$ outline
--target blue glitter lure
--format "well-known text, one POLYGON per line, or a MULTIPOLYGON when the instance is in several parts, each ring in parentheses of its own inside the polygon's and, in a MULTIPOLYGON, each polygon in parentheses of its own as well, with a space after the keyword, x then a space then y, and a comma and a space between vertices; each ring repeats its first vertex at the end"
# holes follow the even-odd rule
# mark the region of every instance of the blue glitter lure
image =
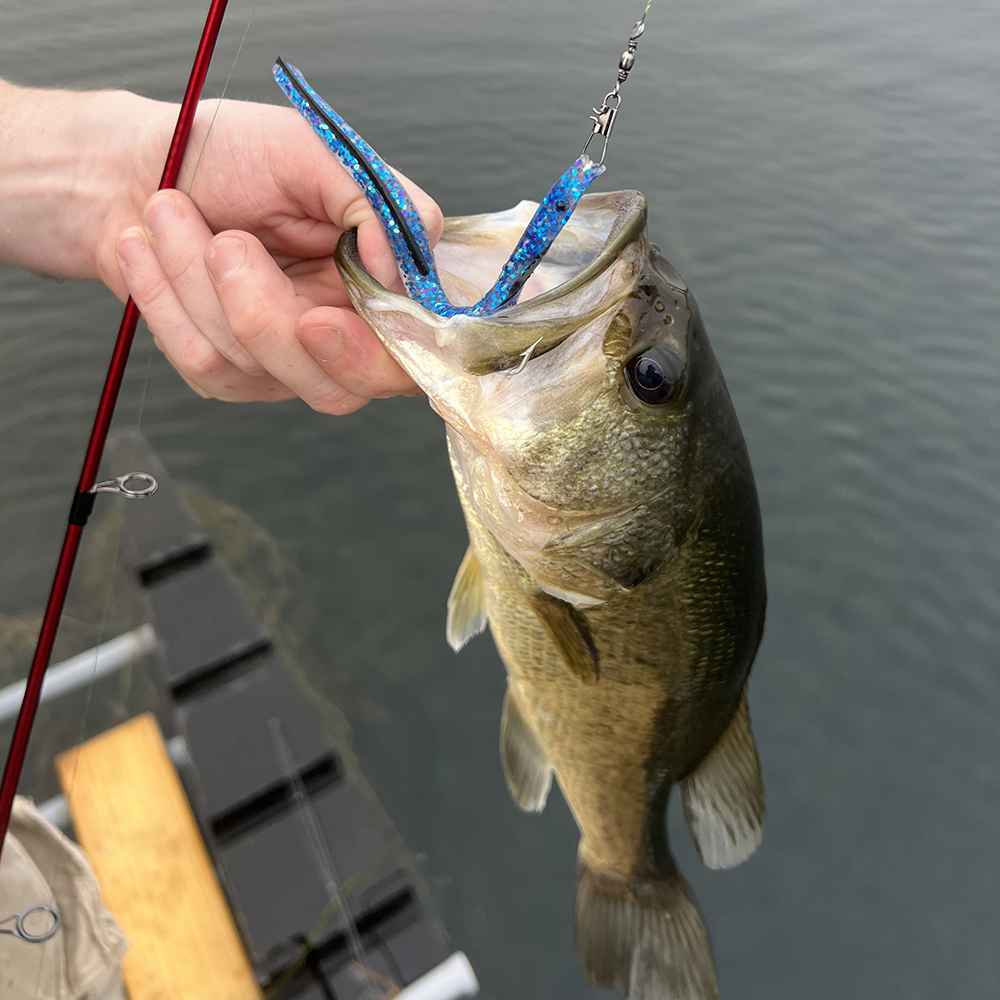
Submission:
POLYGON ((523 287, 572 214, 578 202, 594 179, 606 170, 583 153, 547 193, 493 286, 478 303, 467 307, 452 305, 442 288, 428 240, 416 208, 385 162, 312 88, 297 69, 278 58, 273 70, 274 78, 292 104, 353 177, 383 225, 410 297, 441 317, 491 314, 516 302, 523 287))

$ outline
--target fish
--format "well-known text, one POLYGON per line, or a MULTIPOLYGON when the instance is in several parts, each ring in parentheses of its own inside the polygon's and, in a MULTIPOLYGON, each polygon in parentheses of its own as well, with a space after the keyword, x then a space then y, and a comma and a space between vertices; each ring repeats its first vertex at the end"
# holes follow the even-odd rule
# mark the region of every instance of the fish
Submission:
MULTIPOLYGON (((748 858, 762 841, 765 810, 760 764, 748 712, 747 679, 763 633, 766 598, 760 511, 748 452, 725 382, 690 288, 647 236, 647 202, 638 191, 583 195, 576 211, 526 283, 520 301, 491 315, 438 316, 406 296, 386 289, 364 269, 354 232, 343 234, 334 259, 355 307, 444 419, 453 472, 470 540, 448 599, 446 635, 456 651, 488 625, 508 675, 500 725, 500 759, 511 795, 521 810, 541 812, 555 778, 580 830, 574 920, 578 954, 588 980, 637 1000, 711 1000, 719 995, 711 944, 696 902, 669 849, 665 809, 675 786, 699 856, 708 868, 729 868, 748 858)), ((447 220, 434 256, 442 284, 452 303, 472 304, 489 288, 537 206, 526 202, 503 212, 447 220)))

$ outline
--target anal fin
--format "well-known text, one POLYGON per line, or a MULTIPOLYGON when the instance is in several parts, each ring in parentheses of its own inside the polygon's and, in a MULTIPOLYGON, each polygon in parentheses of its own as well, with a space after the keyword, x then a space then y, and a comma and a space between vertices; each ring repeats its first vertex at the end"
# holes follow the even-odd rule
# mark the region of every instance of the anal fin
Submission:
POLYGON ((705 865, 714 869, 734 867, 750 856, 762 841, 765 808, 764 793, 757 750, 751 730, 745 686, 736 713, 719 741, 691 774, 680 783, 684 811, 690 831, 705 865))
POLYGON ((562 600, 544 592, 539 592, 528 596, 529 603, 547 635, 557 648, 570 670, 584 683, 595 683, 599 678, 598 655, 586 619, 581 611, 562 600))
POLYGON ((522 810, 530 812, 539 812, 544 808, 552 782, 552 769, 546 760, 537 739, 524 720, 516 703, 508 690, 505 695, 502 714, 500 742, 501 760, 508 787, 512 797, 522 810))
POLYGON ((446 640, 456 653, 473 637, 481 632, 487 624, 487 617, 485 612, 482 573, 480 564, 471 546, 467 550, 454 580, 447 604, 446 640))

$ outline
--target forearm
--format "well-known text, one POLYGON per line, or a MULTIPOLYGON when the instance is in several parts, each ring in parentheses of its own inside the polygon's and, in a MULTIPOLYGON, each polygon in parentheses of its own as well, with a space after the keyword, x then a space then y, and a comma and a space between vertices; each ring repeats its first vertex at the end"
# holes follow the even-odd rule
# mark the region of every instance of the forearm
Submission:
POLYGON ((101 249, 137 216, 159 180, 144 164, 162 162, 169 137, 172 107, 125 92, 79 93, 22 88, 0 81, 0 261, 57 277, 116 279, 117 275, 107 275, 109 255, 101 249))

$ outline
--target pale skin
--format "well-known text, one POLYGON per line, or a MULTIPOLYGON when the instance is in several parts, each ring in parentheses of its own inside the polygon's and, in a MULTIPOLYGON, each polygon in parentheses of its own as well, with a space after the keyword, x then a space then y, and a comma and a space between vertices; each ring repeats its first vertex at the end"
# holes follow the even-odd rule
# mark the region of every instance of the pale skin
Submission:
MULTIPOLYGON (((176 190, 155 192, 179 108, 125 92, 80 93, 34 90, 0 82, 0 261, 55 277, 102 280, 121 300, 132 294, 159 347, 189 385, 202 396, 237 402, 301 398, 317 411, 348 414, 374 398, 420 393, 352 307, 331 256, 343 231, 358 227, 360 252, 370 273, 387 286, 400 285, 395 262, 380 226, 358 188, 294 110, 276 106, 224 101, 209 134, 216 101, 202 102, 176 190)), ((443 217, 434 200, 401 175, 434 244, 440 235, 443 217)))

